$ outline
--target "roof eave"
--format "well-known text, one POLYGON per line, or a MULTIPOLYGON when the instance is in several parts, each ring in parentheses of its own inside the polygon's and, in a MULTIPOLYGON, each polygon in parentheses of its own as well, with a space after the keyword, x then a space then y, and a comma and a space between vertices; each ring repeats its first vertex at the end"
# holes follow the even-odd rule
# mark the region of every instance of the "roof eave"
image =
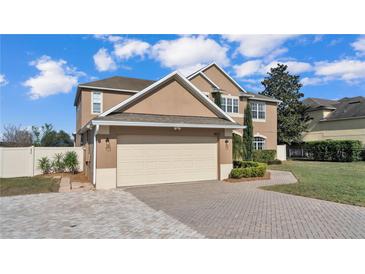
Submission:
POLYGON ((329 122, 334 121, 345 120, 360 119, 365 119, 365 116, 358 116, 354 117, 348 117, 342 118, 324 119, 318 120, 321 122, 329 122))
POLYGON ((210 124, 204 124, 182 123, 170 123, 148 122, 136 122, 126 121, 104 120, 92 120, 91 123, 92 125, 107 126, 122 126, 145 127, 159 127, 182 128, 202 128, 225 129, 243 129, 247 127, 237 124, 228 125, 210 124))

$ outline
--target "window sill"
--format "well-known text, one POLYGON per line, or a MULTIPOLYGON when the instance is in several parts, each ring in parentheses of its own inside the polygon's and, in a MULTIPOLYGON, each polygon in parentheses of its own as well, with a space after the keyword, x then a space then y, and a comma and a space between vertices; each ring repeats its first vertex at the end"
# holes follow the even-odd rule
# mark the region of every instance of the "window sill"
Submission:
POLYGON ((266 122, 266 119, 252 119, 253 122, 266 122))
POLYGON ((243 114, 241 113, 232 113, 226 112, 229 116, 234 117, 238 117, 243 118, 243 114))

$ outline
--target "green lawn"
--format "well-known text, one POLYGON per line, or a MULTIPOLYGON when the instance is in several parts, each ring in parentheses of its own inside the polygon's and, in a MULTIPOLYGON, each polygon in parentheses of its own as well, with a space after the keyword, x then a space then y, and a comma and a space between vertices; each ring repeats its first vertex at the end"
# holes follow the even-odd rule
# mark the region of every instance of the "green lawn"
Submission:
POLYGON ((59 180, 48 177, 38 176, 33 177, 29 177, 7 178, 0 178, 0 196, 8 196, 30 194, 42 193, 53 192, 58 192, 59 186, 59 180))
POLYGON ((287 161, 280 165, 270 165, 268 169, 290 171, 297 177, 299 183, 288 185, 278 185, 261 187, 264 189, 314 198, 342 203, 361 206, 365 206, 365 162, 340 163, 336 162, 324 162, 302 161, 287 161))

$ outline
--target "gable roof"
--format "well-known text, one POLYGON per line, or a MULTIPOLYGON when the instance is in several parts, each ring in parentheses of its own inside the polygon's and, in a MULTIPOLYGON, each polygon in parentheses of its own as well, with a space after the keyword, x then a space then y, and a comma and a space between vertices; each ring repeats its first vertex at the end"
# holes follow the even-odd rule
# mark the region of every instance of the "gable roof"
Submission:
POLYGON ((141 91, 137 93, 125 100, 113 107, 99 115, 99 117, 104 117, 114 112, 124 110, 139 99, 142 98, 149 93, 153 92, 157 88, 172 79, 179 81, 181 83, 188 89, 206 106, 214 113, 219 117, 235 123, 235 121, 227 114, 213 102, 208 98, 196 87, 193 84, 177 71, 174 71, 161 79, 155 82, 141 91))
POLYGON ((358 118, 365 117, 365 97, 360 96, 350 98, 346 97, 339 100, 330 100, 318 98, 308 98, 302 101, 309 107, 309 111, 324 109, 333 110, 326 118, 320 121, 331 121, 336 120, 358 118))
POLYGON ((334 100, 323 99, 319 98, 314 98, 310 97, 303 100, 303 103, 310 108, 308 110, 324 109, 328 108, 329 109, 334 109, 334 105, 338 103, 338 101, 334 100))
POLYGON ((246 93, 246 90, 241 87, 233 78, 220 67, 217 63, 214 62, 196 71, 188 76, 187 75, 187 79, 191 79, 198 74, 203 74, 207 77, 204 73, 204 71, 213 66, 214 66, 224 74, 233 84, 243 92, 246 93))
POLYGON ((79 84, 77 89, 77 93, 76 93, 74 105, 76 105, 80 93, 80 89, 83 88, 92 89, 107 90, 119 92, 128 92, 135 93, 142 90, 148 86, 154 83, 156 81, 143 79, 126 77, 116 76, 100 80, 84 83, 79 84))
POLYGON ((347 119, 365 117, 365 97, 359 96, 355 97, 349 98, 344 98, 340 100, 334 105, 335 109, 331 114, 327 116, 324 120, 327 121, 343 119, 347 119))
POLYGON ((243 88, 227 73, 217 64, 214 62, 196 71, 188 76, 187 79, 191 80, 192 79, 198 75, 200 75, 204 78, 211 84, 218 89, 220 89, 220 87, 211 80, 204 72, 204 71, 213 66, 214 66, 220 71, 236 86, 241 90, 241 92, 240 96, 248 97, 249 99, 253 100, 264 101, 280 103, 281 101, 274 98, 262 95, 247 91, 243 88))

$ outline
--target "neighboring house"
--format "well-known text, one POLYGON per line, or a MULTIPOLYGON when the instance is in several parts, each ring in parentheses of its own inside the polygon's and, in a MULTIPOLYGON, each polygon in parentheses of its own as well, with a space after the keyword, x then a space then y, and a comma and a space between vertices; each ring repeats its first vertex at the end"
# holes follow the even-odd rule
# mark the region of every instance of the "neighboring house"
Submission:
POLYGON ((247 92, 221 68, 214 63, 186 77, 175 71, 157 81, 120 77, 115 77, 78 85, 75 101, 77 124, 76 144, 84 146, 85 156, 85 164, 84 169, 98 189, 114 188, 120 186, 221 179, 227 178, 232 168, 232 133, 242 134, 244 108, 248 102, 252 104, 255 144, 256 149, 276 149, 277 141, 277 100, 247 92), (212 101, 212 92, 222 91, 222 109, 212 101))
POLYGON ((307 112, 311 118, 309 124, 308 131, 304 135, 303 141, 325 140, 329 139, 338 140, 360 140, 365 145, 365 97, 359 96, 350 98, 345 97, 339 100, 330 100, 315 98, 308 98, 302 101, 308 108, 307 112))

